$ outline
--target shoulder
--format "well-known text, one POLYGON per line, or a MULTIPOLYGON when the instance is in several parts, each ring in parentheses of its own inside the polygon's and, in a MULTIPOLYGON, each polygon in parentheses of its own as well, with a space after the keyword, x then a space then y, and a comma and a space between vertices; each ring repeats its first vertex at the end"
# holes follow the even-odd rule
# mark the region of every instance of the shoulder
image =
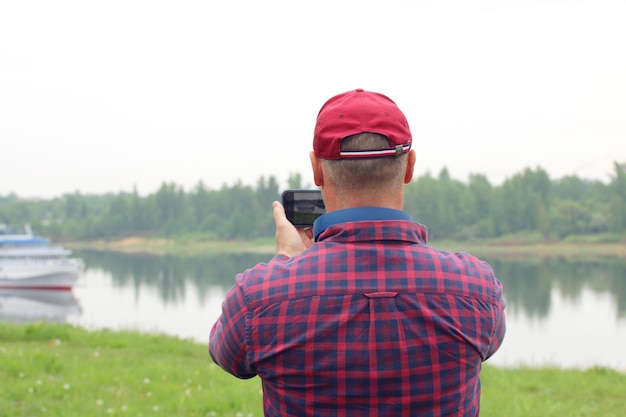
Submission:
POLYGON ((286 299, 294 290, 297 282, 302 287, 307 281, 307 268, 301 267, 304 258, 301 256, 290 258, 283 255, 276 255, 273 259, 266 263, 260 263, 241 273, 236 276, 236 283, 243 295, 246 305, 252 309, 286 299))
POLYGON ((415 268, 431 271, 437 282, 437 287, 442 287, 447 292, 452 292, 462 295, 480 299, 490 302, 501 299, 502 293, 502 285, 496 277, 492 266, 487 262, 467 252, 454 252, 441 250, 425 245, 420 248, 419 253, 416 257, 418 264, 415 268))

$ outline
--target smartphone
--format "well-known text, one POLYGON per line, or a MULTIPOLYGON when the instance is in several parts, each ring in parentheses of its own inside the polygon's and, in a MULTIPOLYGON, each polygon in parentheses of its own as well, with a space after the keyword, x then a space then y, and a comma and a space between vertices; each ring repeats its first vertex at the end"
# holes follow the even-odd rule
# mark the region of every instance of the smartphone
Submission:
POLYGON ((284 207, 287 219, 296 227, 311 227, 316 219, 320 216, 325 213, 325 207, 320 190, 302 189, 285 190, 282 194, 282 203, 284 207))

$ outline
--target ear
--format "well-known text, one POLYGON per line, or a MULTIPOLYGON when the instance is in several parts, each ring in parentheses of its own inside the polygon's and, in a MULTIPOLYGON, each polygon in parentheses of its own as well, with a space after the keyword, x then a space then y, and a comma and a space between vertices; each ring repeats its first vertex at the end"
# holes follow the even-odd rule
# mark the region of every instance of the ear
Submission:
POLYGON ((310 153, 310 159, 313 173, 314 181, 315 185, 319 187, 324 185, 322 166, 321 160, 317 157, 312 150, 310 153))
POLYGON ((412 180, 414 171, 414 167, 416 160, 416 155, 415 150, 411 149, 408 155, 407 166, 404 179, 404 183, 407 184, 412 180))

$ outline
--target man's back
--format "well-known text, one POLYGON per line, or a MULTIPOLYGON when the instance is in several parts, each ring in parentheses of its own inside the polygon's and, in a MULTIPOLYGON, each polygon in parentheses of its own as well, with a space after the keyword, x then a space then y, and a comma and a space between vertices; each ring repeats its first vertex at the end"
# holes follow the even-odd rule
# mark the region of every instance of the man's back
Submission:
POLYGON ((327 212, 313 222, 313 231, 290 224, 280 203, 272 203, 276 230, 277 254, 268 264, 260 264, 238 276, 223 304, 222 314, 212 329, 209 350, 214 360, 225 370, 243 379, 259 375, 263 382, 265 415, 272 416, 477 416, 479 412, 481 363, 497 350, 505 335, 503 291, 490 266, 467 254, 450 254, 426 246, 426 228, 413 222, 409 214, 403 211, 404 186, 412 180, 416 157, 408 121, 394 102, 383 94, 358 89, 330 97, 318 112, 310 158, 314 182, 320 189, 327 212))
POLYGON ((288 260, 278 257, 266 265, 260 265, 238 276, 235 291, 240 292, 241 302, 224 308, 245 309, 245 360, 232 360, 233 367, 229 369, 228 358, 221 355, 230 349, 216 349, 217 359, 224 368, 241 377, 259 375, 263 381, 265 413, 270 416, 334 415, 445 416, 478 416, 480 392, 479 374, 481 363, 498 348, 504 335, 503 305, 500 286, 488 265, 468 255, 458 255, 438 251, 425 245, 427 231, 421 226, 410 221, 384 220, 335 224, 326 229, 315 244, 300 256, 288 260))

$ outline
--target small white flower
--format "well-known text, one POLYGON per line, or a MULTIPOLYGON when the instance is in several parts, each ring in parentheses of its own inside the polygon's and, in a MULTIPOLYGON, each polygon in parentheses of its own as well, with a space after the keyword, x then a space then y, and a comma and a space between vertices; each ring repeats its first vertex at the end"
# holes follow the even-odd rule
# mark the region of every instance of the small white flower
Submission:
POLYGON ((19 373, 19 378, 22 378, 26 375, 22 372, 19 373))
POLYGON ((151 379, 147 377, 146 378, 145 377, 143 381, 145 384, 149 384, 151 381, 149 380, 151 379))
POLYGON ((30 394, 34 393, 34 389, 31 387, 28 388, 29 393, 32 393, 30 394))
POLYGON ((122 405, 121 410, 122 411, 127 411, 128 408, 127 405, 122 405))
POLYGON ((152 396, 152 392, 147 392, 146 395, 147 397, 151 397, 152 396))
POLYGON ((41 385, 42 383, 42 381, 40 380, 36 380, 36 385, 41 385))
POLYGON ((157 406, 153 406, 153 410, 155 411, 159 411, 159 407, 157 406))
POLYGON ((98 406, 102 406, 103 404, 103 400, 99 399, 96 401, 96 405, 98 406))
POLYGON ((68 390, 70 389, 70 384, 66 383, 63 385, 63 389, 68 390))
POLYGON ((108 408, 107 411, 108 414, 112 414, 114 410, 112 408, 108 408))

